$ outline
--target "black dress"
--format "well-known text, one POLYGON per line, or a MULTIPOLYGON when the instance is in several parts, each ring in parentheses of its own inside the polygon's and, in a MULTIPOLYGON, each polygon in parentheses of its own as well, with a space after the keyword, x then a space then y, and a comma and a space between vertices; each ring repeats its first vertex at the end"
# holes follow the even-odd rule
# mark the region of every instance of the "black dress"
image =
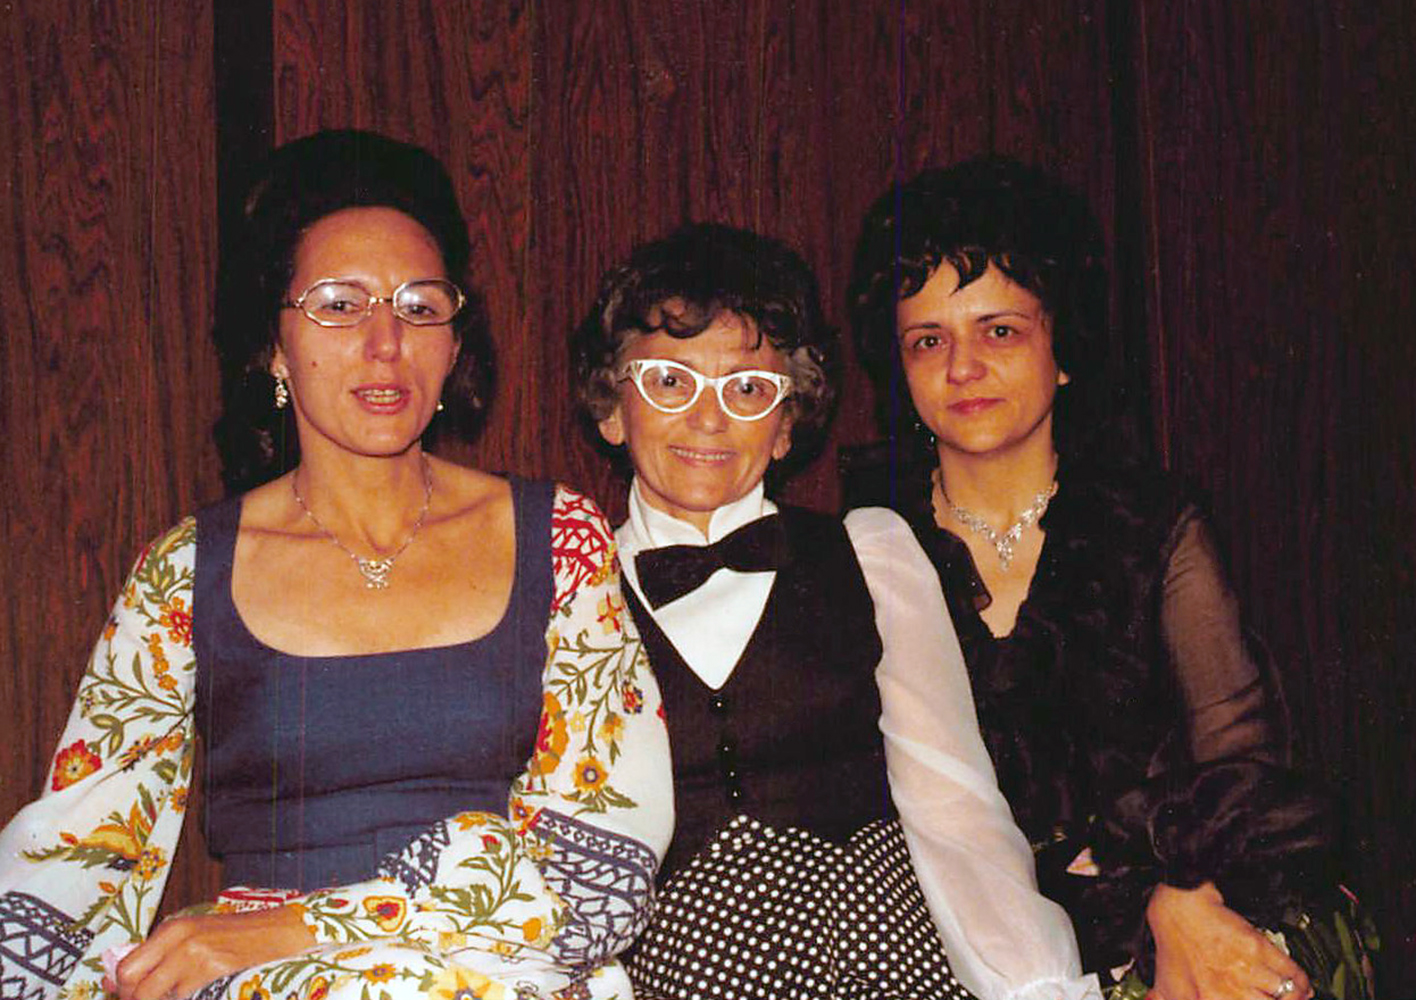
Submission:
POLYGON ((964 542, 935 524, 928 470, 916 469, 895 480, 890 500, 910 524, 939 573, 968 668, 983 734, 1003 792, 1037 855, 1040 889, 1067 909, 1077 930, 1085 970, 1106 973, 1138 958, 1137 972, 1149 982, 1153 957, 1144 911, 1152 888, 1161 881, 1184 888, 1213 880, 1230 906, 1258 926, 1277 926, 1303 896, 1305 887, 1325 882, 1323 806, 1288 769, 1285 723, 1266 663, 1244 639, 1237 609, 1204 517, 1173 483, 1163 476, 1062 467, 1058 491, 1041 522, 1046 537, 1031 587, 1008 637, 995 637, 979 614, 991 601, 964 542))

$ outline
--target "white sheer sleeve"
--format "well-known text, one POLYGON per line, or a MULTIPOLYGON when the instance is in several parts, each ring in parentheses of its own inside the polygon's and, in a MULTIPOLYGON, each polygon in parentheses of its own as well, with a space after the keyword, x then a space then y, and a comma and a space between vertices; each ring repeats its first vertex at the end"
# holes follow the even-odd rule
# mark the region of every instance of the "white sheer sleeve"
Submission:
POLYGON ((981 1000, 1101 1000, 1096 976, 1082 976, 1075 937, 1066 911, 1037 892, 1033 855, 1000 791, 979 731, 964 662, 935 571, 902 518, 880 507, 854 510, 844 520, 874 602, 884 652, 877 673, 890 784, 917 875, 958 980, 981 1000))

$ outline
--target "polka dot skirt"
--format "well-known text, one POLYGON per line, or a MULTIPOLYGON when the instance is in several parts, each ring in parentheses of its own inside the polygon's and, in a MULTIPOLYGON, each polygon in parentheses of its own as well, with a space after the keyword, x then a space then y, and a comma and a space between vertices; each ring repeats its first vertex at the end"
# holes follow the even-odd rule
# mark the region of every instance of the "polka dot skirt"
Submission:
POLYGON ((660 891, 654 918, 626 961, 639 1000, 667 1000, 827 998, 831 1000, 968 1000, 969 994, 954 979, 910 863, 902 830, 897 822, 872 823, 840 846, 798 829, 774 830, 742 815, 729 824, 660 891))

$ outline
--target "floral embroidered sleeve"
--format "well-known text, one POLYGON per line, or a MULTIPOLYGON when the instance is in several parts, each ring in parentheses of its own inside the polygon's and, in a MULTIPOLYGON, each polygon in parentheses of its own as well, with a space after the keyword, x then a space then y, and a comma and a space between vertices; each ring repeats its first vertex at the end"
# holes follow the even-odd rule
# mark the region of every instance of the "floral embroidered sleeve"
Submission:
POLYGON ((154 542, 137 560, 92 655, 40 798, 20 811, 0 834, 0 995, 37 999, 56 995, 62 986, 74 998, 94 996, 101 973, 98 957, 109 946, 141 939, 154 917, 181 829, 191 769, 193 674, 191 612, 196 524, 189 518, 154 542))
POLYGON ((436 951, 442 958, 497 978, 533 979, 554 989, 562 988, 628 946, 647 918, 655 870, 672 832, 672 785, 668 747, 657 689, 621 596, 612 533, 591 500, 563 487, 557 489, 552 515, 554 593, 547 630, 540 727, 533 756, 510 791, 506 815, 463 813, 438 823, 382 866, 380 879, 319 891, 295 899, 307 924, 322 944, 393 938, 436 951))

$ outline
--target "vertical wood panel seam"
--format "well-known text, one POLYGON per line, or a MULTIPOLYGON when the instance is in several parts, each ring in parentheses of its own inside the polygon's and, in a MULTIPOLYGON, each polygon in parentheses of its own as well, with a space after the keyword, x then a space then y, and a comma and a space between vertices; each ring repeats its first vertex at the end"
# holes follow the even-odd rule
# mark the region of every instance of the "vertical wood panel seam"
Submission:
POLYGON ((1141 120, 1138 124, 1141 132, 1139 143, 1145 180, 1143 195, 1145 204, 1139 207, 1146 219, 1149 260, 1146 272, 1150 290, 1149 298, 1153 303, 1149 317, 1153 333, 1153 390, 1156 394, 1154 408, 1161 462, 1164 468, 1171 469, 1170 376, 1168 362, 1168 336, 1160 276, 1159 220, 1155 170, 1155 140, 1149 58, 1149 34, 1145 3, 1135 7, 1137 15, 1135 55, 1140 97, 1136 105, 1141 120))

